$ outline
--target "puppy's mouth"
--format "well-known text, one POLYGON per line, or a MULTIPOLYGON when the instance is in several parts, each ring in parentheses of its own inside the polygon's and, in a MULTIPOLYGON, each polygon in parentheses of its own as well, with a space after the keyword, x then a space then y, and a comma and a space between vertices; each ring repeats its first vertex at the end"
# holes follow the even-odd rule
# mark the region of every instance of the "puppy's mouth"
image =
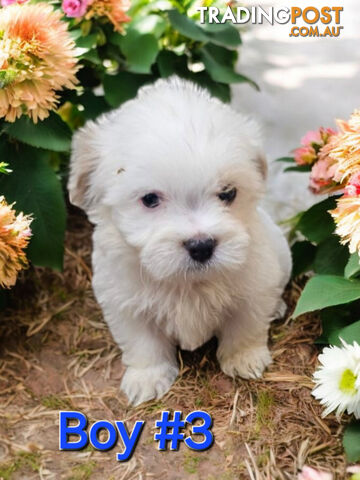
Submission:
POLYGON ((194 272, 205 273, 209 271, 215 265, 215 261, 212 259, 202 263, 194 261, 190 259, 190 260, 187 266, 187 271, 190 272, 194 272))

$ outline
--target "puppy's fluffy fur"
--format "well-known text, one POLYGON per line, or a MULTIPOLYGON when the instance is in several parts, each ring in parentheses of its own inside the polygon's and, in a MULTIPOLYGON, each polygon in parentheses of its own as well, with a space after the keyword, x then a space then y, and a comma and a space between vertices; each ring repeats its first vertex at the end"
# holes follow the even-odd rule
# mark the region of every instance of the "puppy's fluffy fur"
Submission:
POLYGON ((288 246, 279 229, 258 205, 265 188, 266 165, 259 143, 258 127, 254 123, 188 82, 173 79, 142 88, 137 97, 95 122, 89 122, 74 137, 69 189, 71 201, 85 210, 95 226, 93 241, 93 287, 113 336, 123 352, 123 361, 127 368, 120 386, 134 405, 165 394, 177 376, 176 347, 194 350, 215 335, 219 342, 217 354, 222 370, 228 375, 249 378, 260 376, 271 360, 267 344, 268 326, 281 304, 281 294, 290 274, 290 256, 288 246), (216 246, 210 260, 203 262, 192 259, 184 245, 187 240, 215 239, 216 246), (141 199, 149 193, 155 193, 160 203, 153 208, 146 208, 141 199), (236 188, 236 198, 231 202, 222 201, 218 196, 223 190, 236 188))

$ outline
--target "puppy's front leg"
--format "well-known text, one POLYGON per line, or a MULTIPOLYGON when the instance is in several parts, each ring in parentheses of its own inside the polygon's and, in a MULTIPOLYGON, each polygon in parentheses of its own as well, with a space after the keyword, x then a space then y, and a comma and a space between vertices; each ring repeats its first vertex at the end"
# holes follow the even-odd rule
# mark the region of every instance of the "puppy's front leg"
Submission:
POLYGON ((236 310, 232 311, 223 325, 221 330, 218 334, 219 345, 217 355, 222 371, 226 374, 232 377, 239 376, 245 378, 256 378, 261 376, 264 370, 271 362, 271 356, 267 345, 268 335, 268 329, 271 317, 262 311, 255 305, 250 305, 244 302, 236 310))
POLYGON ((131 319, 126 325, 122 324, 119 328, 111 328, 113 335, 123 352, 122 360, 127 367, 121 383, 121 388, 128 398, 130 403, 136 405, 149 400, 162 397, 170 388, 178 374, 178 368, 176 362, 176 348, 170 341, 158 328, 155 324, 147 324, 135 319, 131 319))

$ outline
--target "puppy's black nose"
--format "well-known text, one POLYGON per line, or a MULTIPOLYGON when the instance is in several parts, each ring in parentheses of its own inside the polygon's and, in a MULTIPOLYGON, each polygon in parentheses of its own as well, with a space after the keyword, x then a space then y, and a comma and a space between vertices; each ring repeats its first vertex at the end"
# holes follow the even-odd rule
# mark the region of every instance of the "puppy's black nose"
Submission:
POLYGON ((198 262, 203 263, 210 259, 213 253, 214 249, 216 245, 216 240, 210 238, 205 239, 190 239, 184 242, 184 246, 189 253, 192 259, 198 262))

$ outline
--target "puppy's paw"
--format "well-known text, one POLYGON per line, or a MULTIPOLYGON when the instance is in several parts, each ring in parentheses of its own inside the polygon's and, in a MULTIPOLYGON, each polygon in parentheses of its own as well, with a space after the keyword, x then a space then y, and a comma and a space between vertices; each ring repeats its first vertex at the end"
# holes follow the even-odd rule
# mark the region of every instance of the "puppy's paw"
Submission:
POLYGON ((246 379, 260 378, 265 368, 273 361, 267 346, 258 346, 253 348, 240 351, 232 356, 221 358, 219 360, 222 371, 226 374, 232 377, 239 376, 246 379))
POLYGON ((142 368, 128 367, 123 377, 120 388, 127 396, 130 403, 135 406, 152 399, 159 399, 169 390, 178 374, 178 368, 175 366, 168 363, 161 363, 163 364, 142 368))

